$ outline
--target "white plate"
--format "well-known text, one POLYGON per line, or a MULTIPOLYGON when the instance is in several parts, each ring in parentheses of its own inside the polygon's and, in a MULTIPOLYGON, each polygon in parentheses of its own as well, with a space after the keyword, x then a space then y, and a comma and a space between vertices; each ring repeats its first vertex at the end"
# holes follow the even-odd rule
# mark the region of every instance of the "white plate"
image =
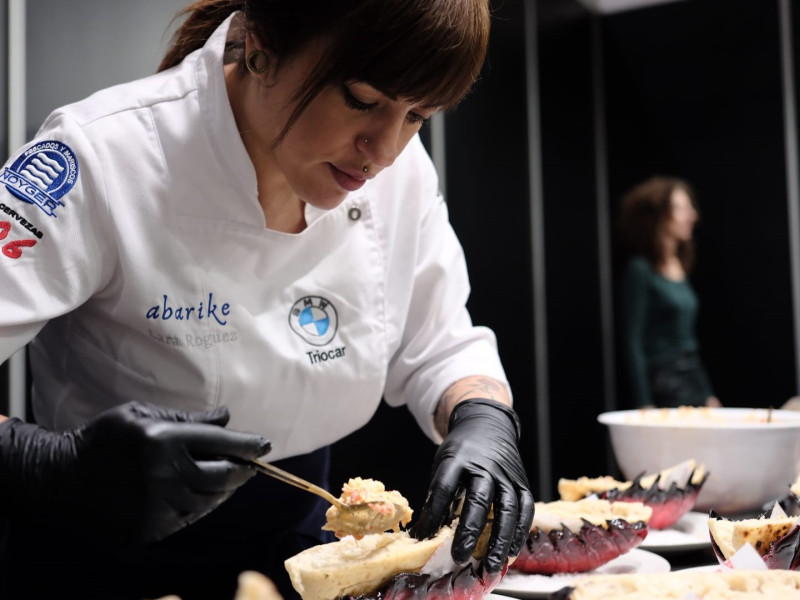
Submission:
POLYGON ((506 575, 494 589, 495 592, 518 598, 546 598, 562 588, 570 585, 574 582, 589 575, 604 574, 663 573, 670 571, 670 564, 665 558, 647 551, 636 548, 593 570, 585 573, 579 573, 559 574, 550 576, 543 575, 525 574, 510 569, 506 575))
POLYGON ((675 572, 710 572, 725 571, 719 563, 714 565, 707 565, 701 566, 682 569, 679 569, 675 572))
POLYGON ((700 549, 710 546, 710 536, 708 528, 708 515, 700 512, 687 512, 672 526, 662 530, 649 529, 646 537, 639 546, 639 548, 655 552, 662 552, 700 549))

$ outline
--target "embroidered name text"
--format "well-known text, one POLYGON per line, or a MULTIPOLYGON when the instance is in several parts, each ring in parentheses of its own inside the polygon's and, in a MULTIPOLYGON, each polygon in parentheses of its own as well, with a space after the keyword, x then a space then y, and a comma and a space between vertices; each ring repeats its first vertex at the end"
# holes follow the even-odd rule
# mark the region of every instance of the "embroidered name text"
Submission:
POLYGON ((167 294, 163 294, 163 300, 161 304, 150 307, 146 313, 146 318, 156 320, 167 321, 171 320, 184 321, 209 319, 213 319, 218 324, 223 326, 227 324, 227 319, 223 318, 230 315, 230 303, 225 303, 219 305, 213 301, 213 293, 208 293, 208 302, 204 304, 202 300, 196 304, 185 306, 180 306, 171 304, 167 294))

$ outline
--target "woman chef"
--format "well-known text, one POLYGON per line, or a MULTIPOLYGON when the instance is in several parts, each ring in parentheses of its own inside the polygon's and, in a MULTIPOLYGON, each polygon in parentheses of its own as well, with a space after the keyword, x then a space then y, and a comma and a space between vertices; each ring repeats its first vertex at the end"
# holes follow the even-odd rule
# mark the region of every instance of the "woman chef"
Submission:
POLYGON ((329 445, 368 423, 382 397, 391 405, 407 404, 426 434, 439 443, 426 502, 414 524, 413 535, 424 538, 437 531, 460 488, 467 494, 451 554, 458 563, 468 559, 493 505, 493 533, 484 566, 491 573, 519 551, 532 521, 533 501, 517 447, 519 428, 492 332, 472 325, 465 307, 469 289, 462 250, 450 226, 434 169, 416 133, 433 112, 455 106, 478 75, 485 55, 489 25, 488 0, 204 0, 191 4, 157 75, 106 90, 52 113, 31 142, 8 160, 0 176, 0 360, 28 343, 33 379, 34 425, 11 418, 0 424, 0 508, 9 518, 0 597, 150 598, 170 593, 189 598, 230 598, 240 571, 253 568, 272 576, 287 599, 293 596, 282 560, 323 540, 324 501, 253 472, 243 461, 265 454, 289 471, 326 486, 329 445))

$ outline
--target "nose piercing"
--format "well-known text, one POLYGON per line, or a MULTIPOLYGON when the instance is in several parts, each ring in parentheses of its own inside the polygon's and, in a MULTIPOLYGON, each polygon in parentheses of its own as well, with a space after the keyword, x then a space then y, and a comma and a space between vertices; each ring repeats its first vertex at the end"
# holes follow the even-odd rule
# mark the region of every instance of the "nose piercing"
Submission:
POLYGON ((362 169, 364 173, 368 173, 368 169, 369 170, 368 166, 364 166, 362 169))
POLYGON ((369 140, 366 138, 364 138, 364 143, 367 144, 369 143, 369 140))

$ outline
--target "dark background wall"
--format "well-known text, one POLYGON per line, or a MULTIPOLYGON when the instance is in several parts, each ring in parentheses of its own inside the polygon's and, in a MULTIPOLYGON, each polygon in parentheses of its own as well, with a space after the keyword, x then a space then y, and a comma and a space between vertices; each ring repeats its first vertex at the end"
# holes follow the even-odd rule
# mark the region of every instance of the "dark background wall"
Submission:
POLYGON ((525 30, 523 2, 496 2, 492 34, 494 38, 481 78, 472 93, 446 120, 448 202, 452 223, 464 246, 473 289, 468 306, 476 324, 489 326, 495 331, 517 410, 526 432, 521 448, 523 455, 530 457, 532 467, 536 453, 535 418, 534 328, 532 294, 531 217, 528 201, 529 196, 526 79, 525 30))
POLYGON ((594 22, 587 10, 575 1, 541 0, 537 3, 538 65, 541 141, 541 159, 546 281, 547 344, 551 446, 552 491, 558 478, 606 473, 605 432, 595 417, 603 411, 604 395, 598 238, 597 185, 595 142, 596 126, 594 76, 594 22))
POLYGON ((698 325, 702 354, 715 390, 723 403, 732 406, 780 406, 796 392, 789 235, 778 2, 770 0, 691 0, 613 16, 603 21, 604 63, 606 72, 609 188, 615 202, 631 185, 652 174, 670 174, 685 178, 696 188, 703 220, 697 230, 697 266, 691 277, 701 303, 698 325))
MULTIPOLYGON (((698 260, 692 279, 701 301, 699 335, 704 358, 722 402, 732 406, 777 406, 796 393, 793 316, 778 0, 687 0, 611 15, 594 14, 577 0, 492 0, 494 23, 488 59, 478 84, 457 110, 446 116, 446 190, 452 221, 465 249, 473 288, 469 306, 476 323, 494 328, 523 426, 522 451, 536 498, 550 501, 558 477, 605 474, 611 464, 605 432, 595 419, 607 406, 627 407, 621 360, 604 350, 616 340, 601 327, 604 297, 613 299, 613 283, 601 278, 607 253, 604 223, 615 218, 619 196, 634 183, 656 172, 683 176, 696 186, 704 219, 697 232, 698 260), (534 252, 543 252, 544 278, 534 280, 534 252), (530 161, 537 165, 540 189, 531 184, 530 161), (545 310, 544 332, 533 318, 535 310, 545 310), (547 340, 543 349, 533 347, 536 336, 547 340), (539 433, 547 432, 541 456, 539 433), (543 297, 546 306, 535 306, 534 297, 543 297), (544 239, 532 235, 541 226, 544 239), (540 461, 550 467, 540 473, 540 461)), ((435 446, 423 435, 405 409, 382 406, 369 425, 333 446, 333 488, 352 476, 376 477, 407 495, 415 509, 421 507, 435 446), (385 453, 387 439, 399 452, 385 453)), ((0 1, 0 43, 5 47, 7 1, 0 1)), ((29 28, 32 45, 49 12, 43 10, 29 28)), ((59 66, 48 55, 48 65, 29 64, 29 73, 59 66)), ((162 4, 147 0, 141 13, 166 10, 162 4)), ((0 369, 0 409, 6 400, 4 369, 0 369)), ((158 17, 154 37, 164 40, 165 19, 158 17)), ((800 43, 794 43, 795 77, 800 73, 800 43)), ((793 31, 800 31, 800 8, 792 14, 793 31)), ((0 89, 5 89, 5 65, 0 65, 0 89)), ((7 128, 1 118, 0 137, 5 144, 7 128)), ((93 90, 69 91, 79 98, 93 90)), ((38 99, 45 97, 34 88, 28 94, 38 99)))
MULTIPOLYGON (((614 467, 604 428, 595 419, 607 406, 629 408, 625 368, 611 339, 612 357, 603 354, 610 334, 601 328, 604 294, 616 308, 616 260, 613 225, 622 193, 651 174, 672 174, 689 180, 697 190, 703 219, 697 231, 698 261, 691 278, 701 302, 698 330, 702 352, 718 396, 728 406, 779 406, 797 392, 796 384, 778 0, 689 0, 607 15, 594 14, 576 0, 535 0, 536 63, 526 64, 524 2, 493 2, 495 20, 488 62, 477 88, 446 121, 448 199, 453 223, 466 250, 473 287, 470 308, 475 322, 491 326, 496 332, 525 432, 522 449, 536 497, 550 500, 558 478, 604 474, 614 467), (546 397, 537 394, 531 242, 532 219, 543 218, 546 316, 546 397), (539 146, 542 212, 534 215, 527 161, 535 145, 539 146), (551 439, 545 450, 551 473, 541 478, 536 430, 543 426, 551 439), (527 140, 527 119, 538 119, 539 140, 527 140), (527 76, 537 79, 538 98, 525 97, 527 76), (537 402, 547 402, 548 423, 537 422, 537 402), (609 282, 600 277, 604 265, 612 273, 609 282)), ((334 481, 355 473, 374 473, 420 501, 424 497, 425 471, 434 449, 399 410, 381 409, 374 432, 365 430, 338 444, 334 454, 347 459, 334 468, 334 481), (397 434, 412 455, 391 466, 376 457, 353 470, 353 449, 384 432, 397 434)))
MULTIPOLYGON (((789 25, 792 33, 792 71, 795 95, 794 100, 794 104, 795 114, 800 114, 800 96, 797 91, 800 91, 800 39, 797 37, 800 36, 800 7, 795 3, 791 3, 790 21, 789 25)), ((796 169, 800 169, 800 162, 792 166, 796 169)))

